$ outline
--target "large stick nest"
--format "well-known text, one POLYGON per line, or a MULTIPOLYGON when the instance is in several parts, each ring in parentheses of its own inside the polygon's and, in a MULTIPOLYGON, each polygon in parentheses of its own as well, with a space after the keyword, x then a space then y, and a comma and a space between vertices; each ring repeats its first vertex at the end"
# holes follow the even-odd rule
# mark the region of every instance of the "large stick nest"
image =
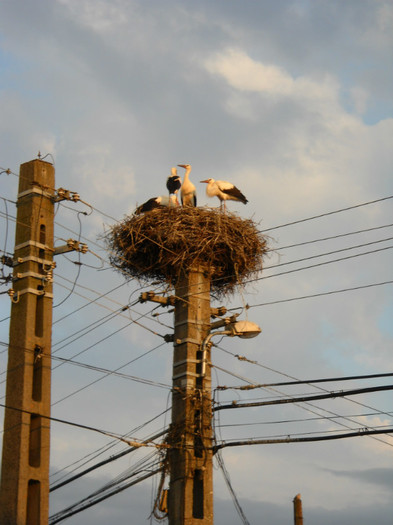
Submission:
POLYGON ((175 285, 181 275, 192 267, 201 266, 211 277, 211 291, 221 297, 234 292, 237 286, 241 286, 249 279, 256 276, 262 269, 262 259, 267 249, 266 238, 258 231, 255 223, 249 219, 243 219, 236 215, 205 207, 163 207, 138 215, 127 216, 121 223, 114 225, 107 236, 107 240, 111 253, 111 263, 120 271, 138 279, 141 283, 147 283, 152 280, 175 285))

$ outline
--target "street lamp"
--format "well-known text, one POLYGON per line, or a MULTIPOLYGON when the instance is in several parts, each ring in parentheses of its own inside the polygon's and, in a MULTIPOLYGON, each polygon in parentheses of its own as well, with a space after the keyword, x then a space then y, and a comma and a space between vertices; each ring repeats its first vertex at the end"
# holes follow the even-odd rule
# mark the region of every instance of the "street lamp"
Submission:
POLYGON ((255 323, 248 321, 239 321, 234 323, 229 324, 228 327, 231 331, 230 336, 236 336, 245 339, 253 338, 257 336, 261 333, 261 328, 255 323))
POLYGON ((238 337, 244 339, 254 338, 260 334, 262 330, 257 324, 249 321, 236 321, 236 316, 224 319, 223 321, 219 321, 214 327, 225 326, 226 330, 212 332, 205 338, 202 344, 202 359, 201 376, 204 377, 206 369, 206 351, 210 344, 211 338, 216 335, 234 337, 238 337))

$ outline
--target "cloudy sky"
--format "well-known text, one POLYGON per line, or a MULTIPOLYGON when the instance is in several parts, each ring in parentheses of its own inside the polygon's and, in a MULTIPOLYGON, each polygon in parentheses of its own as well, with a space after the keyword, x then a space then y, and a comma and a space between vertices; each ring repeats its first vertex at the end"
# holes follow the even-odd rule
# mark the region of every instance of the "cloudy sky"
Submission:
MULTIPOLYGON (((106 0, 3 0, 0 4, 0 167, 13 173, 1 173, 1 251, 13 253, 19 165, 40 155, 56 165, 56 185, 79 193, 86 204, 59 205, 56 217, 56 245, 79 235, 91 252, 58 257, 55 279, 52 398, 52 416, 140 440, 164 430, 169 422, 172 347, 159 337, 172 331, 173 316, 166 310, 136 303, 141 291, 162 288, 146 287, 111 270, 103 240, 104 231, 148 198, 166 193, 165 181, 173 165, 190 162, 200 206, 219 204, 206 198, 201 180, 210 177, 233 181, 249 199, 249 204, 229 203, 230 210, 256 222, 268 234, 271 252, 260 279, 248 284, 241 293, 213 305, 225 305, 262 326, 262 334, 252 341, 221 340, 213 351, 213 385, 234 386, 393 372, 392 345, 392 170, 393 109, 392 48, 393 4, 387 0, 176 1, 106 0), (235 354, 245 355, 252 363, 235 359, 235 354), (59 358, 78 362, 65 365, 59 358)), ((393 436, 385 434, 343 440, 224 448, 221 455, 248 523, 291 524, 293 496, 302 494, 304 518, 314 525, 392 524, 393 436)), ((315 436, 393 426, 390 391, 313 402, 221 412, 215 423, 218 441, 315 436)), ((52 426, 51 472, 53 484, 127 448, 103 434, 54 422, 52 426)), ((158 480, 153 477, 67 520, 70 525, 148 523, 158 480)), ((51 515, 80 500, 125 473, 150 468, 157 455, 146 449, 126 456, 51 494, 51 515)), ((270 399, 392 384, 389 377, 242 391, 231 389, 216 395, 218 402, 270 399)), ((218 464, 214 474, 216 525, 241 524, 218 464)), ((5 293, 0 298, 1 403, 3 403, 10 301, 5 293)))

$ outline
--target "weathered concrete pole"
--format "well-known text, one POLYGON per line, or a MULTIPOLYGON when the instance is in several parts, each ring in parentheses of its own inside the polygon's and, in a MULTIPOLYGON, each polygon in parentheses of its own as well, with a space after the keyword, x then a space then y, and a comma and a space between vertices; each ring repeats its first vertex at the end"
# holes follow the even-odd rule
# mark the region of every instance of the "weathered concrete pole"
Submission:
POLYGON ((303 525, 303 517, 302 504, 301 495, 297 494, 294 499, 293 501, 294 507, 294 524, 297 525, 303 525))
POLYGON ((210 348, 204 349, 203 343, 210 331, 210 280, 201 267, 195 267, 182 276, 176 287, 176 292, 173 376, 172 421, 169 442, 172 446, 169 453, 170 473, 170 485, 168 501, 169 525, 213 525, 212 426, 211 387, 211 367, 205 365, 210 362, 210 348))
POLYGON ((20 172, 14 262, 14 276, 9 345, 6 394, 0 498, 0 525, 43 525, 48 523, 50 430, 49 419, 42 417, 50 414, 52 297, 52 279, 54 204, 54 168, 51 164, 37 159, 21 165, 20 172))

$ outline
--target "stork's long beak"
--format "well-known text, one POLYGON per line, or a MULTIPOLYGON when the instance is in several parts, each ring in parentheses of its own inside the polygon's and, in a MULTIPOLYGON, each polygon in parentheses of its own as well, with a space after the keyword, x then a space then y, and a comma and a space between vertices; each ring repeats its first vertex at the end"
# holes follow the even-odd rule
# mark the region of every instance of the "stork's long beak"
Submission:
POLYGON ((177 166, 181 167, 186 168, 186 165, 184 164, 178 164, 177 166))
POLYGON ((203 180, 199 182, 203 183, 207 183, 210 181, 208 180, 203 180))

